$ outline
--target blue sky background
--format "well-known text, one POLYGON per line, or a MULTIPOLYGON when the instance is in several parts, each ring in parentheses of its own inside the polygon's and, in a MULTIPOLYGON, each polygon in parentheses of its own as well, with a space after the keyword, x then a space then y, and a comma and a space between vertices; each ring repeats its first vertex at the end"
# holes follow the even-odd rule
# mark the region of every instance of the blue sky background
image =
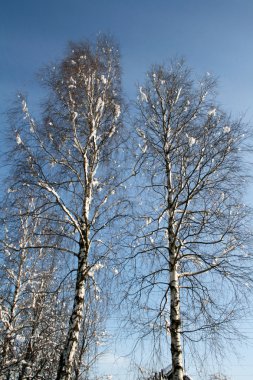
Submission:
MULTIPOLYGON (((245 121, 253 124, 253 0, 112 0, 10 0, 6 1, 2 0, 0 8, 0 114, 1 138, 8 127, 3 114, 19 90, 28 93, 30 102, 36 111, 41 92, 34 75, 42 66, 62 57, 69 40, 79 41, 86 38, 93 39, 100 32, 110 33, 115 36, 121 46, 124 90, 127 96, 132 99, 135 95, 135 85, 144 78, 144 73, 152 63, 164 63, 175 55, 184 56, 197 75, 208 71, 216 75, 219 81, 219 100, 227 111, 236 116, 246 112, 245 121)), ((237 362, 234 358, 226 363, 224 371, 231 375, 232 380, 253 380, 253 346, 246 348, 244 344, 239 351, 241 355, 241 361, 237 362)), ((242 329, 249 332, 253 340, 253 320, 251 316, 248 325, 244 323, 242 329)), ((128 378, 123 376, 125 363, 121 362, 117 380, 128 378)), ((112 359, 112 355, 107 357, 107 365, 112 359)), ((3 138, 0 148, 4 150, 3 138)))

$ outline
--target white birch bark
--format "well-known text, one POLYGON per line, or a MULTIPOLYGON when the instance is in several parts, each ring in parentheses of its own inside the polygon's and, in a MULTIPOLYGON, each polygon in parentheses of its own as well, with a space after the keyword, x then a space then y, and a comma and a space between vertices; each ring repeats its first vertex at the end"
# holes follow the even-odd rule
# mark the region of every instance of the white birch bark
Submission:
MULTIPOLYGON (((65 346, 60 358, 56 380, 70 380, 72 377, 78 345, 79 336, 83 319, 86 281, 88 273, 89 235, 89 214, 92 195, 92 183, 94 167, 92 171, 89 166, 90 163, 87 157, 86 153, 83 154, 83 159, 85 191, 83 203, 83 221, 81 228, 79 247, 78 264, 77 273, 74 302, 69 324, 69 328, 65 346)), ((93 158, 95 159, 97 153, 95 153, 93 158)), ((75 125, 75 120, 73 120, 73 125, 75 125)))
POLYGON ((176 261, 175 260, 175 255, 171 253, 170 262, 171 267, 170 272, 170 289, 171 293, 170 310, 170 320, 171 346, 172 362, 173 376, 173 380, 183 380, 183 355, 182 351, 180 330, 181 326, 180 307, 180 293, 176 261))
POLYGON ((76 283, 75 294, 74 302, 72 312, 69 324, 69 329, 64 350, 61 356, 57 375, 56 380, 70 380, 72 377, 73 368, 78 344, 79 335, 83 318, 84 305, 85 291, 85 286, 87 275, 87 246, 86 248, 81 240, 80 245, 80 249, 78 261, 78 266, 76 283))
MULTIPOLYGON (((175 244, 175 221, 174 219, 175 205, 173 201, 173 181, 171 164, 169 154, 166 157, 167 189, 168 193, 167 201, 168 205, 168 228, 169 250, 169 270, 170 276, 169 280, 170 294, 170 322, 171 344, 172 367, 173 375, 173 380, 183 380, 183 355, 181 343, 181 331, 180 296, 180 292, 178 272, 178 259, 175 244)), ((169 130, 167 133, 167 140, 169 140, 169 130)))

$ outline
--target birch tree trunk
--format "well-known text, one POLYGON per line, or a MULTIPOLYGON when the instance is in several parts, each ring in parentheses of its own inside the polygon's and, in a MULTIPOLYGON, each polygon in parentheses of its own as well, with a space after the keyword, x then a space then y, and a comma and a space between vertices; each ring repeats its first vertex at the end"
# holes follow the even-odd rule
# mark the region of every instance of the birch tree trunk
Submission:
MULTIPOLYGON (((180 291, 178 275, 178 255, 176 247, 176 242, 175 238, 176 232, 175 214, 176 210, 176 203, 173 197, 173 180, 171 160, 169 154, 166 154, 166 167, 167 185, 168 223, 169 256, 169 270, 170 276, 169 280, 170 296, 170 323, 171 345, 172 368, 173 374, 173 380, 183 380, 183 355, 182 351, 180 331, 181 325, 180 300, 180 291)), ((164 129, 167 141, 169 141, 170 131, 170 125, 167 129, 164 122, 164 129)), ((165 145, 165 152, 167 152, 167 142, 165 145)))
POLYGON ((173 380, 183 380, 183 358, 181 342, 180 331, 181 324, 180 309, 180 293, 176 261, 175 260, 175 255, 171 253, 170 262, 170 289, 171 293, 170 310, 170 316, 171 348, 172 362, 173 376, 173 380))
POLYGON ((78 260, 77 278, 76 281, 75 295, 72 312, 69 324, 69 328, 68 335, 66 341, 65 347, 61 355, 56 380, 70 380, 72 376, 73 369, 75 360, 75 355, 77 350, 79 335, 83 318, 84 307, 85 289, 87 274, 88 240, 85 246, 81 237, 80 244, 80 248, 78 260))

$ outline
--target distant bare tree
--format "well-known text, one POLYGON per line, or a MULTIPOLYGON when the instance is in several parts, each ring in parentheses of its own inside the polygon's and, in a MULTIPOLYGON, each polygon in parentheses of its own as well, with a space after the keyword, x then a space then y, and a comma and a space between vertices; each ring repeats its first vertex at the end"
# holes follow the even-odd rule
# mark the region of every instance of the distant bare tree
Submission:
POLYGON ((171 358, 173 371, 173 380, 183 380, 183 352, 181 336, 189 343, 204 341, 208 345, 215 342, 218 346, 222 344, 222 338, 230 339, 233 335, 232 325, 252 284, 252 262, 248 247, 250 234, 247 225, 249 210, 243 203, 246 168, 243 163, 240 149, 246 147, 245 142, 249 137, 241 120, 234 121, 215 103, 215 82, 209 74, 203 77, 199 83, 193 80, 190 71, 183 62, 174 62, 170 67, 154 66, 148 74, 147 83, 139 88, 137 126, 137 132, 140 138, 139 152, 142 157, 142 176, 137 179, 139 194, 136 198, 135 219, 138 223, 132 233, 131 251, 132 269, 135 273, 135 280, 130 270, 125 273, 129 275, 128 301, 130 300, 130 318, 139 329, 141 339, 152 333, 155 347, 160 350, 166 352, 166 340, 170 341, 171 358))
MULTIPOLYGON (((39 379, 53 377, 55 367, 54 363, 59 354, 59 348, 63 343, 62 325, 66 320, 67 314, 58 298, 59 294, 53 291, 56 283, 56 278, 60 269, 55 256, 40 246, 42 242, 39 242, 40 220, 32 217, 33 206, 30 202, 28 215, 25 216, 24 204, 18 208, 16 203, 15 213, 11 214, 13 210, 5 204, 6 216, 3 209, 1 213, 3 231, 1 231, 1 249, 0 253, 1 267, 0 276, 1 280, 0 301, 1 316, 0 321, 0 350, 1 354, 0 367, 1 379, 27 379, 35 376, 39 379)), ((44 246, 48 237, 44 236, 44 246)))
MULTIPOLYGON (((89 350, 92 344, 89 339, 89 348, 83 340, 90 327, 85 328, 83 323, 90 320, 95 323, 87 309, 95 311, 95 305, 104 301, 106 285, 100 286, 97 282, 101 272, 107 272, 107 258, 109 253, 113 251, 112 241, 125 210, 127 202, 122 201, 120 194, 124 189, 121 178, 124 173, 119 167, 118 156, 122 154, 121 148, 122 138, 122 106, 119 59, 119 53, 116 45, 108 38, 103 36, 98 38, 96 45, 90 43, 72 44, 66 57, 56 66, 48 68, 41 73, 44 85, 50 91, 43 108, 43 118, 40 122, 31 117, 25 97, 20 94, 19 101, 22 107, 22 115, 14 108, 10 114, 10 121, 13 126, 12 130, 16 137, 16 143, 9 156, 13 166, 11 192, 19 192, 19 199, 36 198, 36 216, 44 225, 43 236, 48 236, 48 249, 63 253, 62 257, 69 256, 68 263, 62 274, 63 280, 76 273, 75 290, 73 297, 73 305, 66 334, 64 347, 61 352, 56 380, 79 378, 77 366, 81 366, 80 353, 89 350), (93 303, 92 308, 85 304, 86 300, 93 303), (113 231, 112 226, 117 226, 113 231)), ((94 333, 90 335, 94 342, 97 338, 94 333)))

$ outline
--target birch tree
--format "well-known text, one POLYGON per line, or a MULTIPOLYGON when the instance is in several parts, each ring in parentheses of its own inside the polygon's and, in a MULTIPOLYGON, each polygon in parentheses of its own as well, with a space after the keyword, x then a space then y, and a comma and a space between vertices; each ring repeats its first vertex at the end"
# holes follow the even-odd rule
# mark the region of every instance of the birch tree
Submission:
POLYGON ((100 293, 102 287, 96 282, 100 271, 106 271, 108 253, 112 252, 113 225, 119 225, 126 206, 118 194, 124 190, 119 169, 118 157, 121 153, 122 131, 122 121, 121 116, 122 106, 118 47, 107 37, 100 37, 95 45, 90 43, 71 44, 65 58, 55 66, 51 66, 41 72, 41 78, 48 92, 48 96, 43 106, 42 120, 35 120, 29 112, 27 101, 24 96, 19 95, 19 103, 22 108, 22 115, 14 109, 11 113, 12 130, 16 137, 16 143, 9 158, 14 162, 14 169, 12 191, 22 191, 21 198, 31 196, 37 200, 37 217, 42 219, 47 231, 42 232, 53 239, 50 248, 69 256, 69 262, 63 277, 70 273, 76 273, 73 298, 73 306, 70 314, 65 343, 60 356, 56 380, 72 379, 80 356, 80 333, 86 309, 87 289, 93 289, 93 304, 99 303, 103 297, 100 293))
POLYGON ((249 248, 249 230, 247 226, 248 209, 243 203, 246 181, 242 158, 241 147, 246 148, 245 140, 248 136, 241 120, 234 120, 221 109, 215 98, 215 82, 211 75, 207 74, 199 81, 193 79, 190 71, 183 62, 174 62, 167 68, 163 66, 154 66, 147 75, 146 83, 139 87, 137 107, 136 131, 140 138, 139 153, 142 157, 142 176, 137 180, 139 192, 137 199, 135 219, 140 221, 132 233, 131 258, 136 278, 129 276, 128 301, 130 298, 130 318, 138 328, 142 339, 151 334, 154 340, 154 346, 162 352, 166 353, 166 344, 170 344, 173 380, 183 380, 184 373, 182 339, 190 344, 196 342, 206 342, 210 350, 215 341, 217 346, 222 345, 222 338, 230 339, 233 335, 232 324, 236 318, 251 285, 251 266, 249 248))

